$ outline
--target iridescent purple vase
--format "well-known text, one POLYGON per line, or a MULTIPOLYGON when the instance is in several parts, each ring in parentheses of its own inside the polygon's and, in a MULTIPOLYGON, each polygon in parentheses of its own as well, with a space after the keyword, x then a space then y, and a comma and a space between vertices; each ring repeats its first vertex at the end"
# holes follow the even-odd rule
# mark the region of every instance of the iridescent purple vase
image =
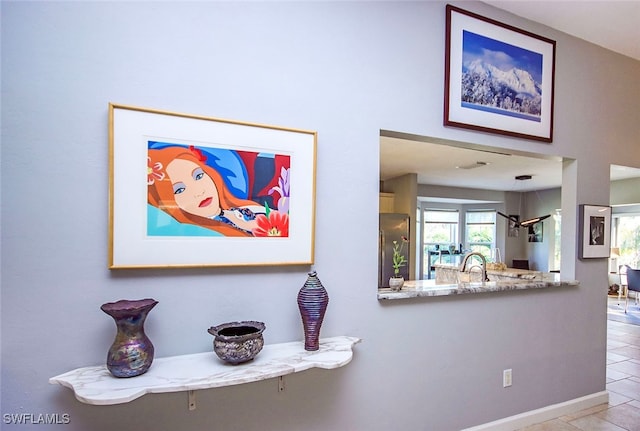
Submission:
POLYGON ((142 299, 140 300, 120 300, 116 302, 103 304, 100 309, 112 317, 115 321, 117 328, 116 337, 108 352, 107 359, 107 368, 114 377, 134 377, 145 373, 151 366, 154 356, 154 347, 144 331, 144 323, 148 313, 158 302, 153 299, 142 299))
POLYGON ((310 351, 315 351, 319 349, 319 337, 321 327, 329 299, 328 294, 318 278, 317 273, 314 271, 308 274, 308 278, 298 294, 297 300, 302 319, 305 339, 305 350, 310 351))

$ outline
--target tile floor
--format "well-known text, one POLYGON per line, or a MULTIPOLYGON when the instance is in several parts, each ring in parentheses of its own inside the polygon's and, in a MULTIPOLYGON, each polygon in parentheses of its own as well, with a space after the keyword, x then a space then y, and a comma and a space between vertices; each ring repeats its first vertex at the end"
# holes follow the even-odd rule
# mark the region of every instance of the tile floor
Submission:
POLYGON ((640 431, 640 326, 608 320, 607 363, 607 389, 609 393, 609 403, 596 406, 590 409, 525 428, 526 431, 574 431, 578 430, 589 431, 640 431))

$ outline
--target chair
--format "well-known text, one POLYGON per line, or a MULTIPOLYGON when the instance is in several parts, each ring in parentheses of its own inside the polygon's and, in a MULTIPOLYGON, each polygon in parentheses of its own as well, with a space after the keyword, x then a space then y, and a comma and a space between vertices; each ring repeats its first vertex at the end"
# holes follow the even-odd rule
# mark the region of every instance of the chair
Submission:
POLYGON ((518 259, 513 259, 512 262, 512 268, 516 269, 520 269, 529 270, 529 261, 526 259, 522 260, 518 259))
POLYGON ((635 303, 637 306, 639 302, 640 290, 640 269, 634 269, 626 266, 627 295, 625 301, 625 314, 627 311, 629 294, 633 292, 635 297, 635 303))
POLYGON ((626 275, 627 265, 619 265, 617 274, 619 277, 618 301, 619 306, 623 297, 626 298, 627 296, 627 279, 626 275))

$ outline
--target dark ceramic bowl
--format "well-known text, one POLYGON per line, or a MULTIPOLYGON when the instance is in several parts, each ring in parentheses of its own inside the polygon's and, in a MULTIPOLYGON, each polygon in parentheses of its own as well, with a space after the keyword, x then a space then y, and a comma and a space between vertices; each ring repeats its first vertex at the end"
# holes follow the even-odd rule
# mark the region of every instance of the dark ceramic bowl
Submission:
POLYGON ((209 328, 208 332, 215 337, 213 344, 214 351, 219 358, 224 361, 233 364, 240 364, 252 360, 262 349, 264 345, 263 332, 266 328, 264 322, 250 321, 235 322, 225 323, 209 328))

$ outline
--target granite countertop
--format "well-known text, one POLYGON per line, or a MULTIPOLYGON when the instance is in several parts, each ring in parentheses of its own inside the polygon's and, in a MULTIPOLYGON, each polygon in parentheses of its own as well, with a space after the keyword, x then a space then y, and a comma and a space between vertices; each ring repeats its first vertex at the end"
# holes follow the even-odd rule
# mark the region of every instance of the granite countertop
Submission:
POLYGON ((531 280, 519 279, 484 282, 484 283, 479 282, 448 284, 435 284, 435 280, 413 280, 405 281, 404 285, 400 291, 393 291, 388 288, 378 288, 378 300, 385 300, 406 299, 422 297, 433 297, 496 292, 520 290, 541 289, 575 286, 579 286, 579 282, 575 280, 561 280, 560 274, 555 274, 544 273, 543 280, 531 280))
MULTIPOLYGON (((512 268, 508 267, 505 269, 500 270, 498 269, 491 269, 487 268, 487 274, 491 274, 514 278, 527 278, 531 276, 532 278, 542 273, 540 271, 512 268)), ((434 268, 438 268, 446 270, 453 270, 458 271, 460 267, 456 265, 438 264, 433 264, 434 268)), ((546 277, 549 273, 544 273, 546 277)))

